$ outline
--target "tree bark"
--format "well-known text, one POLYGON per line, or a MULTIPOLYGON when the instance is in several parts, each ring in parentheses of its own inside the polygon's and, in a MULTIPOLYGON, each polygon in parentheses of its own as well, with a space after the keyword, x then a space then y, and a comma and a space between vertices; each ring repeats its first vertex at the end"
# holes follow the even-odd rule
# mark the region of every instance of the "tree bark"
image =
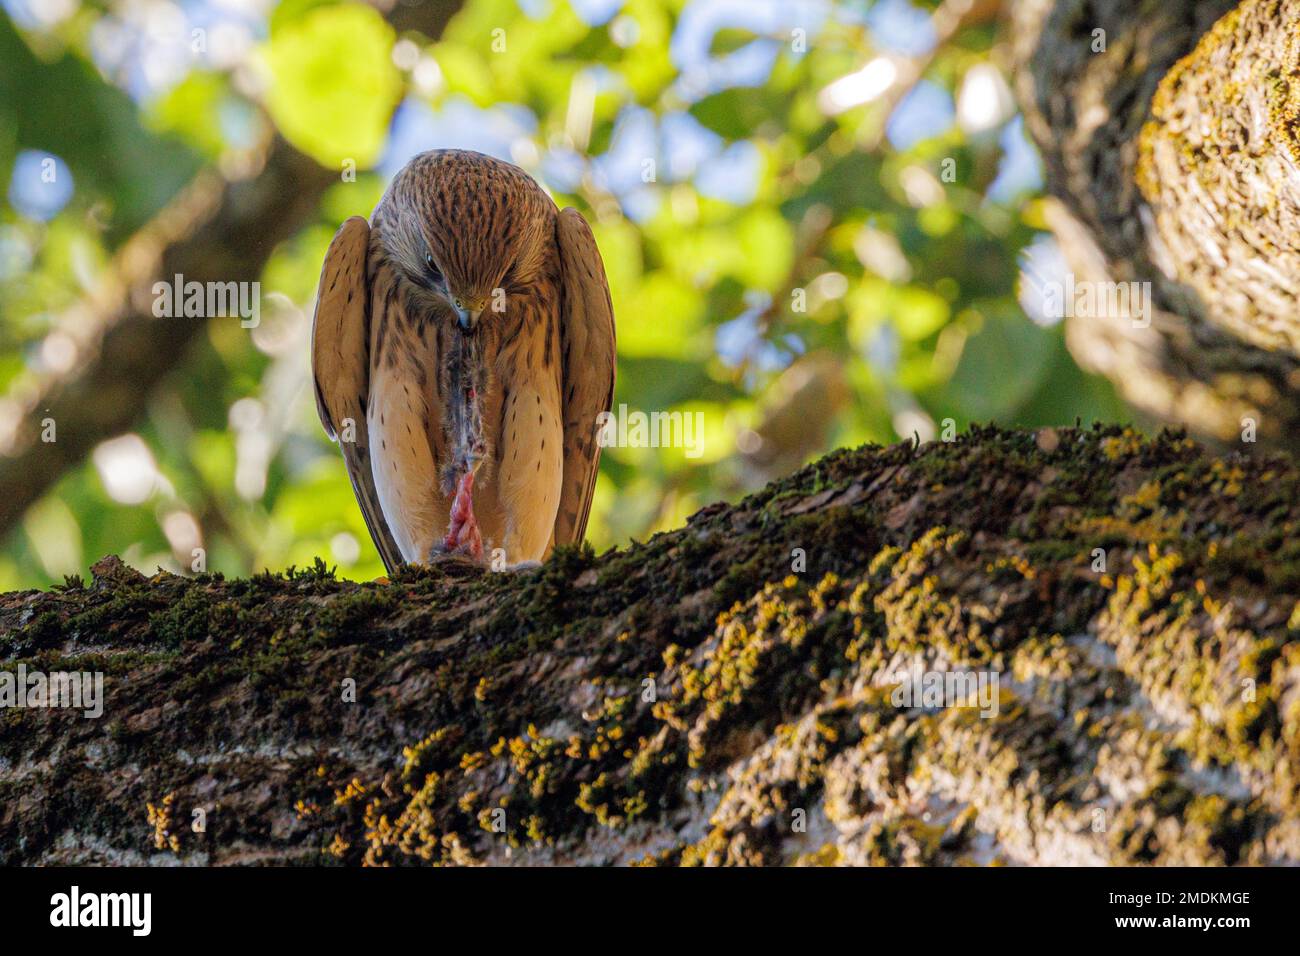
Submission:
POLYGON ((540 863, 776 864, 1009 862, 1226 864, 1300 862, 1300 544, 1300 468, 1269 454, 1214 458, 1177 433, 1150 439, 1110 427, 1025 433, 978 429, 954 442, 840 451, 737 504, 706 507, 679 530, 601 557, 564 548, 540 570, 496 574, 453 562, 362 585, 335 579, 324 567, 239 581, 138 574, 111 557, 96 565, 91 585, 0 596, 0 672, 103 672, 106 702, 99 720, 62 707, 0 709, 0 863, 307 864, 540 863), (893 688, 913 669, 980 675, 997 693, 971 708, 958 699, 900 701, 893 688))
POLYGON ((1154 308, 1148 325, 1125 313, 1070 320, 1066 330, 1071 349, 1082 365, 1111 377, 1134 405, 1160 420, 1180 422, 1220 442, 1238 442, 1254 425, 1263 443, 1295 450, 1300 446, 1300 324, 1298 294, 1300 174, 1295 129, 1299 3, 1288 0, 1175 0, 1141 4, 1126 0, 1027 0, 1013 6, 1014 46, 1020 98, 1029 129, 1045 160, 1048 189, 1059 201, 1049 215, 1077 281, 1151 283, 1154 308))

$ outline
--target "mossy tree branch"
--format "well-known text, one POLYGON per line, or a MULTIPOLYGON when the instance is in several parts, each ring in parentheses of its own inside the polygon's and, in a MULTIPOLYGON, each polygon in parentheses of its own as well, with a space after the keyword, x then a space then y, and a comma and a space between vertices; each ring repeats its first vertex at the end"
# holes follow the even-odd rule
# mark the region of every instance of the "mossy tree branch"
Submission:
POLYGON ((65 709, 0 710, 0 863, 420 863, 529 862, 788 863, 792 862, 1265 863, 1300 861, 1300 603, 1300 468, 1268 455, 1213 458, 1176 433, 1145 440, 1116 428, 1022 433, 979 429, 955 442, 838 452, 734 506, 712 505, 679 530, 604 556, 563 549, 540 570, 495 574, 453 563, 366 585, 336 580, 325 568, 240 581, 141 575, 107 558, 89 586, 0 596, 0 670, 104 671, 107 703, 98 721, 65 709), (894 706, 896 675, 912 667, 998 675, 997 714, 956 706, 894 706))

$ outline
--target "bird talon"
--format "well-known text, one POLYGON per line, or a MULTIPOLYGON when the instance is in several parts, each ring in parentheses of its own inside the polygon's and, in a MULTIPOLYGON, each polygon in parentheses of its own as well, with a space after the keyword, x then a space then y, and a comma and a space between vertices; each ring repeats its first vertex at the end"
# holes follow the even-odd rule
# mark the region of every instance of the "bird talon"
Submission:
POLYGON ((506 565, 504 570, 508 572, 521 572, 536 569, 542 567, 542 562, 535 560, 524 560, 516 563, 506 565))

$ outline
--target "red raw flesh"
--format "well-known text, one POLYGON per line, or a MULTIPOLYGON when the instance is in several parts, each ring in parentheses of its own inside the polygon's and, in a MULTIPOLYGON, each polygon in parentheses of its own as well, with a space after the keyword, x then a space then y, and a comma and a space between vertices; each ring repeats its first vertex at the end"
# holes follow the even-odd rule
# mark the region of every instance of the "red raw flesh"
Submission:
POLYGON ((483 556, 482 538, 473 512, 472 495, 475 474, 468 470, 459 480, 450 511, 449 529, 443 545, 445 550, 464 553, 477 560, 481 560, 483 556))

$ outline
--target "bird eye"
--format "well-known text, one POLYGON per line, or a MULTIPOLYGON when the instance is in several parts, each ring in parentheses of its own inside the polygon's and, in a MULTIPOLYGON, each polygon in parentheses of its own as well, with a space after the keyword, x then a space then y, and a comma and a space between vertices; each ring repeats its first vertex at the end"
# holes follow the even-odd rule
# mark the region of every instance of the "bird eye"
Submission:
POLYGON ((425 263, 434 284, 441 284, 443 276, 435 264, 431 252, 426 252, 425 263))

